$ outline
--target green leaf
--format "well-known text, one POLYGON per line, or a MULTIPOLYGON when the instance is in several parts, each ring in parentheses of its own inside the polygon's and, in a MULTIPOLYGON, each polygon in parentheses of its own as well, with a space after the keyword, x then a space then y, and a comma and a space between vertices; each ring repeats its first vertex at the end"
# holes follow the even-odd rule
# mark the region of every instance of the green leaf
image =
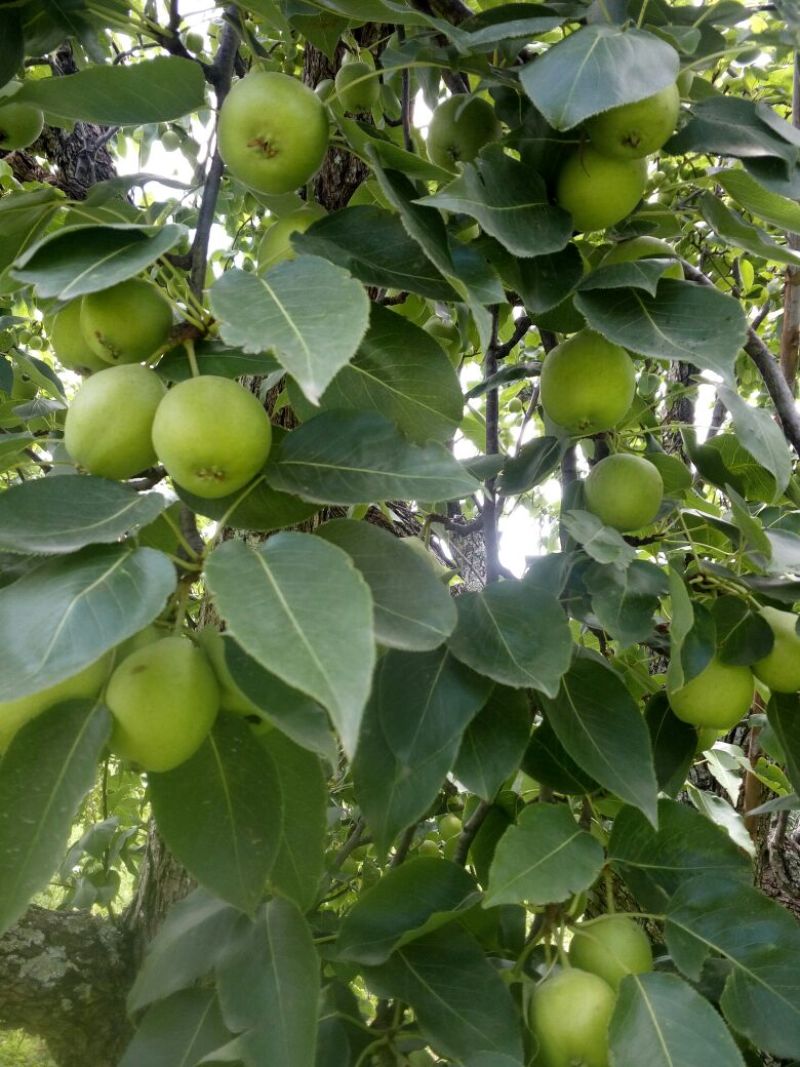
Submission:
POLYGON ((656 798, 657 790, 649 734, 636 703, 619 675, 602 660, 580 655, 563 678, 556 698, 542 698, 547 718, 566 751, 585 772, 624 801, 640 809, 655 826, 657 821, 656 798))
POLYGON ((579 544, 589 556, 600 564, 614 564, 624 566, 629 565, 636 557, 635 551, 623 538, 619 532, 605 525, 597 516, 582 510, 568 510, 561 513, 561 522, 572 538, 579 544))
POLYGON ((596 290, 578 293, 574 301, 591 327, 611 341, 643 355, 691 363, 720 375, 724 381, 732 383, 735 360, 746 338, 747 324, 739 302, 711 287, 664 278, 659 284, 657 294, 654 298, 637 289, 596 290))
POLYGON ((566 795, 583 795, 593 792, 598 788, 597 784, 590 776, 586 775, 565 750, 548 721, 544 719, 534 732, 522 761, 522 770, 536 781, 566 795))
POLYGON ((385 853, 396 835, 423 815, 435 798, 445 776, 455 761, 463 732, 486 701, 491 684, 488 678, 473 673, 456 661, 444 647, 428 653, 387 652, 378 663, 353 767, 356 797, 380 851, 385 853))
POLYGON ((705 874, 723 881, 732 879, 747 882, 751 875, 751 867, 747 858, 733 843, 725 832, 687 805, 661 798, 658 809, 658 831, 654 829, 636 809, 624 807, 615 820, 609 846, 609 858, 620 871, 636 897, 643 906, 656 912, 663 911, 667 900, 686 882, 705 874))
POLYGON ((429 857, 417 857, 389 870, 376 884, 362 893, 352 908, 344 917, 336 944, 338 958, 373 965, 384 963, 396 949, 459 918, 460 914, 477 904, 479 894, 475 880, 461 867, 448 861, 429 857))
POLYGON ((558 692, 559 680, 569 666, 572 653, 572 640, 566 616, 555 597, 522 581, 503 581, 489 586, 480 593, 467 593, 457 598, 458 624, 448 645, 456 657, 476 671, 513 688, 529 687, 538 689, 553 696, 558 692))
POLYGON ((228 541, 216 549, 207 560, 206 577, 220 612, 236 640, 255 660, 290 686, 300 690, 326 707, 339 733, 345 752, 353 757, 363 709, 369 694, 375 653, 374 648, 371 596, 367 585, 346 554, 321 539, 298 533, 279 533, 255 549, 237 541, 228 541))
POLYGON ((13 9, 0 13, 0 86, 5 86, 23 64, 25 53, 25 44, 21 21, 18 12, 13 9))
POLYGON ((586 573, 584 580, 592 599, 592 608, 603 628, 624 647, 643 641, 652 633, 654 625, 654 613, 659 609, 659 598, 668 592, 668 581, 663 571, 652 562, 636 559, 627 567, 593 564, 586 573))
MULTIPOLYGON (((30 192, 8 191, 0 200, 0 271, 4 271, 22 252, 34 243, 63 202, 63 196, 53 188, 48 187, 30 192)), ((6 292, 11 288, 7 283, 0 285, 0 291, 6 292)))
POLYGON ((457 374, 438 342, 427 332, 403 317, 376 304, 372 305, 370 327, 353 360, 338 373, 319 401, 322 410, 375 411, 392 421, 401 432, 417 445, 433 440, 445 443, 452 437, 463 415, 463 398, 457 374))
MULTIPOLYGON (((280 370, 280 364, 271 356, 263 353, 249 354, 214 341, 204 341, 195 343, 195 360, 200 375, 209 374, 229 378, 236 378, 244 376, 267 376, 280 370)), ((193 376, 192 368, 187 355, 185 347, 181 346, 167 353, 154 368, 162 379, 170 383, 183 381, 193 376)))
POLYGON ((175 567, 163 554, 153 549, 114 545, 91 547, 72 555, 46 561, 0 591, 0 701, 6 701, 37 692, 75 674, 97 660, 104 653, 150 624, 162 611, 176 584, 175 567))
POLYGON ((88 701, 71 701, 53 707, 29 722, 15 735, 0 763, 0 933, 4 933, 25 911, 32 897, 43 889, 63 858, 78 806, 95 782, 96 766, 110 733, 110 715, 101 703, 88 701))
POLYGON ((320 963, 308 925, 294 903, 276 898, 263 905, 254 921, 241 919, 238 938, 233 939, 227 958, 217 969, 218 994, 226 1023, 234 1031, 246 1031, 229 1046, 229 1053, 238 1052, 245 1063, 260 1067, 314 1067, 320 985, 320 963))
POLYGON ((179 1064, 197 1064, 204 1055, 213 1051, 229 1039, 230 1035, 224 1024, 215 990, 193 989, 180 992, 150 1008, 120 1062, 118 1067, 140 1067, 143 1063, 151 1067, 175 1067, 179 1064))
POLYGON ((226 664, 236 685, 253 705, 253 711, 300 746, 335 763, 339 750, 330 729, 328 716, 319 704, 298 690, 287 685, 278 677, 264 668, 254 659, 228 634, 223 634, 226 664))
POLYGON ((736 249, 747 251, 756 257, 771 262, 800 266, 800 254, 787 246, 779 244, 756 226, 747 222, 739 215, 730 209, 711 193, 704 193, 700 199, 699 206, 703 217, 722 242, 736 249))
POLYGON ((116 482, 87 476, 71 478, 43 478, 19 484, 0 494, 0 550, 39 554, 62 554, 71 552, 90 544, 115 542, 155 520, 167 505, 166 499, 158 493, 137 493, 116 482))
POLYGON ((767 709, 768 721, 777 736, 786 759, 786 768, 789 779, 796 792, 800 793, 800 696, 796 693, 790 694, 772 693, 767 709))
POLYGON ((270 884, 277 893, 292 900, 303 912, 309 910, 315 902, 324 867, 324 845, 326 837, 328 797, 325 777, 319 758, 296 744, 276 729, 260 736, 260 741, 271 762, 273 775, 281 796, 275 813, 279 818, 279 849, 270 874, 270 884))
POLYGON ((765 190, 752 176, 742 169, 731 169, 714 174, 714 178, 742 208, 778 227, 791 233, 800 233, 800 206, 793 200, 765 190))
POLYGON ((549 255, 538 255, 530 259, 519 259, 509 256, 503 259, 501 269, 506 282, 519 292, 526 310, 531 314, 537 315, 555 308, 572 292, 584 273, 583 259, 574 243, 569 243, 563 250, 549 255))
POLYGON ((517 455, 506 460, 500 477, 500 490, 505 497, 521 494, 540 484, 558 467, 564 453, 564 444, 559 438, 544 436, 532 440, 523 445, 517 455))
POLYGON ((443 218, 438 211, 415 203, 418 193, 414 185, 403 175, 393 170, 383 170, 374 151, 369 151, 368 158, 385 197, 398 213, 406 231, 417 243, 434 266, 443 274, 466 304, 473 315, 482 345, 488 346, 491 340, 491 317, 484 306, 504 301, 504 293, 500 280, 477 250, 449 238, 443 218))
POLYGON ((495 796, 505 780, 517 770, 527 748, 530 736, 531 716, 527 695, 523 692, 496 685, 489 700, 465 731, 453 771, 456 778, 471 792, 490 802, 495 796))
POLYGON ((308 231, 293 237, 293 244, 302 253, 321 257, 348 271, 364 284, 414 293, 433 300, 450 301, 459 298, 452 286, 424 253, 417 242, 409 236, 397 214, 376 206, 358 205, 335 212, 315 222, 308 231))
POLYGON ((693 118, 667 142, 664 150, 672 154, 679 154, 696 150, 706 154, 740 157, 749 163, 764 157, 775 157, 772 162, 782 161, 781 174, 785 178, 787 165, 792 166, 796 162, 797 150, 790 140, 768 124, 754 101, 732 95, 719 94, 695 103, 692 109, 693 118))
POLYGON ((571 34, 521 69, 520 80, 526 93, 550 124, 557 130, 570 130, 593 115, 649 97, 675 82, 679 68, 679 55, 669 44, 644 31, 596 23, 571 34))
POLYGON ((271 460, 264 471, 240 491, 222 498, 210 499, 195 496, 180 486, 174 486, 178 495, 195 513, 219 521, 225 518, 225 525, 238 530, 249 530, 261 532, 270 532, 303 523, 320 510, 318 506, 272 488, 267 481, 267 473, 271 460))
POLYGON ((338 519, 319 527, 317 534, 347 553, 368 584, 373 597, 375 612, 374 621, 376 639, 385 646, 413 651, 428 651, 441 645, 455 628, 457 617, 455 603, 428 561, 407 548, 395 535, 369 522, 338 519))
POLYGON ((516 825, 509 828, 499 841, 491 866, 489 882, 484 906, 490 907, 502 904, 525 903, 536 905, 564 902, 574 893, 588 889, 598 876, 603 866, 604 854, 602 845, 589 832, 579 828, 567 805, 529 804, 521 814, 516 825))
POLYGON ((205 103, 205 81, 201 67, 196 62, 177 57, 159 57, 152 60, 130 64, 91 66, 75 74, 36 80, 28 78, 14 99, 35 104, 50 115, 63 119, 118 126, 163 122, 180 118, 203 107, 205 103))
POLYGON ((395 499, 449 500, 470 496, 480 486, 442 445, 433 442, 421 448, 408 442, 388 420, 377 414, 336 411, 321 414, 290 433, 273 452, 273 461, 265 472, 271 486, 320 503, 353 504, 395 499))
POLYGON ((616 1067, 638 1067, 642 1064, 656 1067, 744 1067, 744 1060, 730 1033, 711 1004, 684 981, 672 974, 653 973, 649 974, 632 974, 623 978, 609 1032, 611 1056, 616 1067))
POLYGON ((176 245, 186 233, 185 226, 174 224, 152 227, 124 224, 64 228, 36 243, 17 258, 12 274, 18 280, 35 286, 40 297, 54 297, 64 301, 105 289, 137 275, 176 245))
POLYGON ((273 815, 281 799, 269 759, 247 724, 235 716, 221 712, 212 732, 195 755, 172 771, 149 775, 150 798, 157 825, 171 852, 200 884, 243 911, 252 912, 261 898, 279 846, 278 830, 273 815))
POLYGON ((725 663, 748 666, 768 655, 774 644, 774 635, 765 618, 751 610, 747 603, 734 596, 719 596, 714 601, 711 608, 716 628, 718 658, 725 663))
POLYGON ((494 237, 514 256, 531 257, 557 252, 568 244, 572 231, 571 217, 565 210, 550 205, 544 180, 525 163, 505 155, 500 147, 486 149, 478 160, 467 164, 457 177, 434 194, 420 199, 417 203, 467 215, 477 220, 484 231, 494 237))
POLYGON ((673 798, 684 785, 688 773, 695 756, 698 740, 698 734, 695 728, 679 719, 672 712, 665 692, 659 691, 648 701, 645 718, 651 738, 656 776, 660 791, 673 798))
POLYGON ((733 389, 720 385, 717 390, 720 399, 731 413, 735 432, 742 445, 761 466, 771 473, 775 480, 774 500, 786 489, 792 474, 792 459, 786 439, 770 413, 765 409, 751 406, 733 389))
POLYGON ((733 1028, 759 1048, 779 1058, 800 1057, 800 988, 797 981, 797 960, 800 953, 800 928, 790 912, 751 886, 716 876, 706 875, 686 883, 675 893, 667 909, 665 927, 667 946, 676 964, 688 978, 697 981, 709 951, 722 955, 731 967, 720 1001, 723 1014, 733 1028))
POLYGON ((154 1001, 165 999, 172 994, 193 985, 211 971, 224 950, 241 914, 237 909, 202 889, 196 889, 186 898, 175 903, 150 944, 127 999, 128 1012, 133 1015, 154 1001))
POLYGON ((367 984, 376 995, 398 999, 411 1005, 424 1038, 442 1055, 468 1062, 479 1052, 509 1056, 514 1067, 522 1067, 523 1059, 519 1017, 508 989, 475 940, 465 931, 451 925, 398 949, 384 965, 363 971, 367 984))
POLYGON ((316 256, 300 256, 260 276, 239 270, 226 271, 215 283, 209 294, 213 313, 220 321, 223 340, 247 352, 260 353, 270 349, 281 364, 300 386, 308 400, 315 404, 338 371, 353 358, 364 336, 369 320, 369 300, 362 286, 344 270, 316 256))

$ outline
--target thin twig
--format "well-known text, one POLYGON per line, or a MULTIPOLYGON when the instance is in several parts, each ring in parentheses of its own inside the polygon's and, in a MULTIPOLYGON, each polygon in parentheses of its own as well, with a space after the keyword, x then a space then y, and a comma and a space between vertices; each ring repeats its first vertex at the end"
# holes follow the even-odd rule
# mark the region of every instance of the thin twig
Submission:
POLYGON ((458 843, 454 857, 454 862, 464 867, 471 846, 480 828, 487 816, 491 807, 489 803, 481 800, 475 810, 463 826, 459 836, 458 843))

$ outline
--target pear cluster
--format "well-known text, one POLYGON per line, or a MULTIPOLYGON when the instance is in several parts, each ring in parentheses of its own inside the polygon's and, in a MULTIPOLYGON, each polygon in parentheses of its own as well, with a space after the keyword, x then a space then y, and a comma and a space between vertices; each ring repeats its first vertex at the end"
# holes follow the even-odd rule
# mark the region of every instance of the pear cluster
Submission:
POLYGON ((618 223, 633 211, 643 195, 647 182, 647 157, 661 148, 674 131, 679 114, 680 94, 675 83, 655 94, 636 102, 609 109, 589 119, 584 127, 589 143, 581 143, 568 157, 557 177, 556 197, 559 205, 571 214, 575 229, 584 232, 603 230, 618 223))
POLYGON ((165 348, 172 326, 171 306, 157 287, 135 278, 70 303, 57 314, 51 328, 52 346, 63 365, 92 372, 75 394, 65 419, 64 440, 66 451, 76 464, 93 475, 115 479, 130 478, 160 461, 176 483, 190 493, 203 498, 222 498, 244 487, 262 469, 271 448, 271 422, 257 398, 233 380, 211 375, 188 379, 167 390, 159 374, 143 364, 165 348))
POLYGON ((608 1029, 621 981, 628 975, 650 972, 654 966, 652 952, 646 933, 630 918, 621 914, 611 914, 577 926, 569 948, 569 967, 546 979, 536 988, 531 1002, 530 1023, 537 1046, 536 1063, 544 1067, 570 1067, 575 1063, 586 1067, 609 1067, 609 1044, 608 1029))

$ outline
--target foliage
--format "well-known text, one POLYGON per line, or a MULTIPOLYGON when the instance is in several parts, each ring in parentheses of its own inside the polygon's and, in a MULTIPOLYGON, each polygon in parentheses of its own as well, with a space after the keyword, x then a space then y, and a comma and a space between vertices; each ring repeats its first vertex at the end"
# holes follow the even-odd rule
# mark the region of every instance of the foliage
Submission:
MULTIPOLYGON (((738 1067, 764 1054, 800 1060, 799 930, 793 917, 754 885, 753 796, 790 811, 800 792, 799 694, 772 694, 749 673, 775 642, 761 609, 800 602, 800 430, 792 367, 777 360, 791 317, 778 306, 782 271, 800 267, 800 135, 790 121, 796 26, 766 5, 630 1, 462 5, 461 0, 241 0, 192 17, 179 3, 18 0, 0 13, 0 82, 66 138, 76 122, 100 124, 114 156, 136 172, 94 184, 85 201, 68 198, 41 142, 0 158, 0 711, 23 722, 0 759, 0 927, 5 932, 57 875, 64 907, 124 908, 136 883, 148 816, 199 887, 174 907, 152 944, 128 1001, 137 1029, 122 1064, 231 1063, 254 1067, 405 1067, 424 1048, 455 1067, 556 1067, 552 1028, 537 1056, 537 993, 560 968, 576 921, 615 905, 646 921, 658 972, 623 977, 609 1026, 591 1031, 617 1067, 674 1063, 738 1067), (156 286, 169 302, 173 330, 144 360, 172 390, 202 377, 204 405, 170 428, 180 454, 116 482, 85 472, 64 443, 65 415, 81 383, 74 369, 106 357, 72 304, 136 278, 156 286), (20 703, 109 657, 109 671, 142 646, 182 633, 213 666, 203 693, 221 711, 176 767, 146 774, 108 753, 115 719, 100 693, 47 708, 20 703), (330 151, 321 176, 286 194, 257 191, 235 160, 278 151, 266 108, 224 169, 212 149, 216 115, 228 91, 252 68, 299 80, 318 67, 350 71, 303 103, 330 125, 330 151), (622 207, 586 170, 594 119, 614 108, 615 128, 680 79, 679 127, 653 157, 625 161, 645 197, 622 207), (539 379, 557 344, 574 335, 588 355, 567 407, 610 390, 602 355, 613 350, 636 369, 630 409, 595 425, 579 411, 567 430, 539 402, 539 379), (660 507, 647 527, 609 526, 582 488, 588 469, 615 452, 645 457, 660 507), (674 716, 668 701, 713 664, 753 685, 753 712, 720 743, 674 716), (425 152, 423 111, 466 92, 481 100, 482 127, 454 153, 425 152), (238 378, 269 414, 255 465, 240 422, 221 413, 238 378), (567 164, 595 199, 585 216, 610 225, 580 234, 557 194, 567 164), (265 230, 317 198, 326 210, 259 263, 265 230), (152 181, 148 153, 158 163, 175 150, 192 177, 152 181), (69 367, 53 351, 54 317, 72 307, 69 367), (664 241, 640 258, 614 252, 620 242, 644 235, 664 241), (525 516, 525 561, 505 555, 513 521, 525 516), (45 58, 67 38, 76 69, 68 75, 45 58)), ((127 416, 121 403, 93 410, 88 439, 100 449, 127 416)), ((718 719, 719 691, 691 711, 700 728, 718 719)), ((152 684, 151 722, 174 710, 152 684)), ((798 656, 800 636, 786 631, 784 654, 798 656)))

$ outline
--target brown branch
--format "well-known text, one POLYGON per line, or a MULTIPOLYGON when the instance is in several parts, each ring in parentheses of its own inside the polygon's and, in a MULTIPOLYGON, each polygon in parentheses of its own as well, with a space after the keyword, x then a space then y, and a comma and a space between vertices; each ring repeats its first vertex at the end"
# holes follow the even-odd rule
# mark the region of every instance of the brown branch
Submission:
MULTIPOLYGON (((743 347, 759 371, 779 417, 785 437, 800 456, 800 415, 795 405, 795 398, 781 371, 780 366, 774 355, 752 327, 748 327, 748 340, 743 347)), ((700 284, 713 287, 713 282, 702 272, 686 261, 682 261, 685 278, 700 284)))
MULTIPOLYGON (((794 393, 800 358, 800 268, 790 265, 786 267, 783 300, 784 312, 780 343, 780 363, 783 375, 792 391, 794 393)), ((796 51, 794 58, 792 121, 794 127, 800 129, 800 52, 796 51)), ((788 236, 788 244, 791 249, 800 250, 800 235, 791 232, 788 236)))

